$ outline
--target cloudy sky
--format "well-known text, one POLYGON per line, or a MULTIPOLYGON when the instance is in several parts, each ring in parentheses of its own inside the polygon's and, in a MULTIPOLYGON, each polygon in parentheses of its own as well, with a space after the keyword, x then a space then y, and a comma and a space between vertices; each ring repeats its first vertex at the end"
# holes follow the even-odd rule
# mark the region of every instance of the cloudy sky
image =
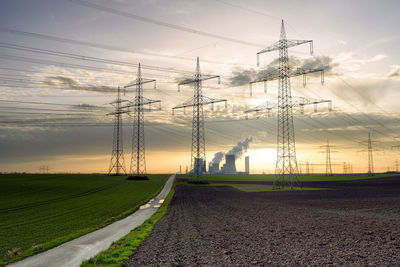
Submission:
MULTIPOLYGON (((110 104, 115 98, 116 86, 122 86, 135 79, 138 62, 143 65, 143 77, 157 79, 157 88, 145 86, 145 97, 162 100, 162 110, 146 113, 146 149, 147 171, 153 173, 173 172, 190 164, 191 126, 191 111, 177 112, 172 116, 171 108, 189 99, 194 89, 187 85, 177 92, 177 82, 194 74, 196 57, 200 57, 203 74, 221 75, 221 84, 211 80, 203 84, 204 96, 228 99, 228 106, 205 107, 207 162, 218 152, 227 152, 238 142, 252 136, 248 151, 252 173, 273 172, 276 158, 276 141, 277 121, 276 112, 250 115, 246 121, 244 111, 277 97, 277 82, 269 82, 266 94, 262 84, 255 85, 250 97, 248 82, 262 76, 276 66, 278 53, 274 52, 262 55, 260 68, 256 64, 256 53, 279 39, 281 19, 285 20, 288 39, 314 39, 314 56, 309 55, 309 46, 303 45, 290 49, 289 53, 292 67, 325 68, 325 84, 321 85, 319 76, 309 75, 305 89, 299 76, 291 79, 293 96, 333 100, 332 112, 322 103, 315 114, 313 106, 306 107, 304 114, 295 109, 296 146, 298 159, 303 168, 308 160, 315 172, 324 172, 324 146, 328 139, 332 147, 333 170, 340 173, 343 169, 343 161, 352 165, 355 172, 365 172, 367 168, 366 140, 369 131, 374 141, 375 170, 379 171, 394 170, 400 151, 391 147, 400 144, 399 122, 400 46, 399 15, 400 4, 397 0, 375 1, 266 1, 208 0, 194 1, 172 0, 2 0, 0 6, 0 171, 38 171, 40 165, 46 165, 53 172, 105 172, 108 168, 112 144, 112 117, 104 115, 113 110, 110 104)), ((130 164, 132 121, 128 115, 124 120, 124 147, 126 166, 130 164)), ((239 170, 244 169, 244 159, 239 159, 236 164, 239 170)), ((133 92, 127 91, 124 98, 133 98, 133 92)))

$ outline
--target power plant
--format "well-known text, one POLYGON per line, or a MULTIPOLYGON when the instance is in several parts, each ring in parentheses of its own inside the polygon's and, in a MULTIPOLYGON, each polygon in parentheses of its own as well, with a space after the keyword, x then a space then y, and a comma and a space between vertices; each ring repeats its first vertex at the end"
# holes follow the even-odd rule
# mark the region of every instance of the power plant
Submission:
POLYGON ((221 152, 217 152, 214 156, 213 160, 209 164, 209 168, 208 173, 211 174, 249 174, 250 170, 249 169, 249 156, 245 157, 245 172, 238 172, 236 166, 236 160, 242 156, 243 152, 247 150, 249 144, 252 140, 251 136, 243 141, 239 141, 236 146, 234 146, 231 150, 226 153, 221 152), (225 156, 225 162, 219 170, 220 163, 225 156))

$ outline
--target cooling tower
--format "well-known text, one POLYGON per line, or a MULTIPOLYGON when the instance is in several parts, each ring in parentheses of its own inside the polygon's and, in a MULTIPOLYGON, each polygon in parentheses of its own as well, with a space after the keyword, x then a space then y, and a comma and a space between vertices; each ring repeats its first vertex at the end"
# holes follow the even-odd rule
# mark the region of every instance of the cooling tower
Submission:
POLYGON ((206 165, 205 161, 201 158, 194 158, 194 169, 189 173, 192 174, 205 174, 206 172, 206 165))
POLYGON ((219 163, 213 163, 213 167, 212 168, 214 173, 218 173, 219 171, 219 163))
POLYGON ((236 174, 235 157, 235 155, 232 155, 228 154, 224 156, 226 161, 222 168, 221 167, 221 172, 224 174, 236 174))

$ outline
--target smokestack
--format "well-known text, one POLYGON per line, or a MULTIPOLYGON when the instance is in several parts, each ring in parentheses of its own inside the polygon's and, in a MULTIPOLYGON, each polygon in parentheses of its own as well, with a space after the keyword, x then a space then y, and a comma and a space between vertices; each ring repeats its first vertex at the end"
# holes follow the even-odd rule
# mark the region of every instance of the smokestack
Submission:
POLYGON ((248 174, 249 174, 249 156, 246 156, 245 159, 245 173, 248 174))

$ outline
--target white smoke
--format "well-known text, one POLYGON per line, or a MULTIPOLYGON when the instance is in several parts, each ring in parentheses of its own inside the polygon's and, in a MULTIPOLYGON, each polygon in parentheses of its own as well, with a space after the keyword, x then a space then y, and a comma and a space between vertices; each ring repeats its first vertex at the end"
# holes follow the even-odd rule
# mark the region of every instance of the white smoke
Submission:
POLYGON ((244 152, 247 151, 248 147, 249 147, 249 143, 253 141, 252 137, 248 137, 243 141, 241 142, 239 141, 236 146, 233 147, 230 151, 225 154, 230 155, 235 155, 235 157, 236 159, 241 157, 244 152))
POLYGON ((212 158, 212 163, 215 164, 217 164, 215 163, 219 164, 223 158, 225 154, 224 152, 219 152, 215 153, 213 160, 212 158))

